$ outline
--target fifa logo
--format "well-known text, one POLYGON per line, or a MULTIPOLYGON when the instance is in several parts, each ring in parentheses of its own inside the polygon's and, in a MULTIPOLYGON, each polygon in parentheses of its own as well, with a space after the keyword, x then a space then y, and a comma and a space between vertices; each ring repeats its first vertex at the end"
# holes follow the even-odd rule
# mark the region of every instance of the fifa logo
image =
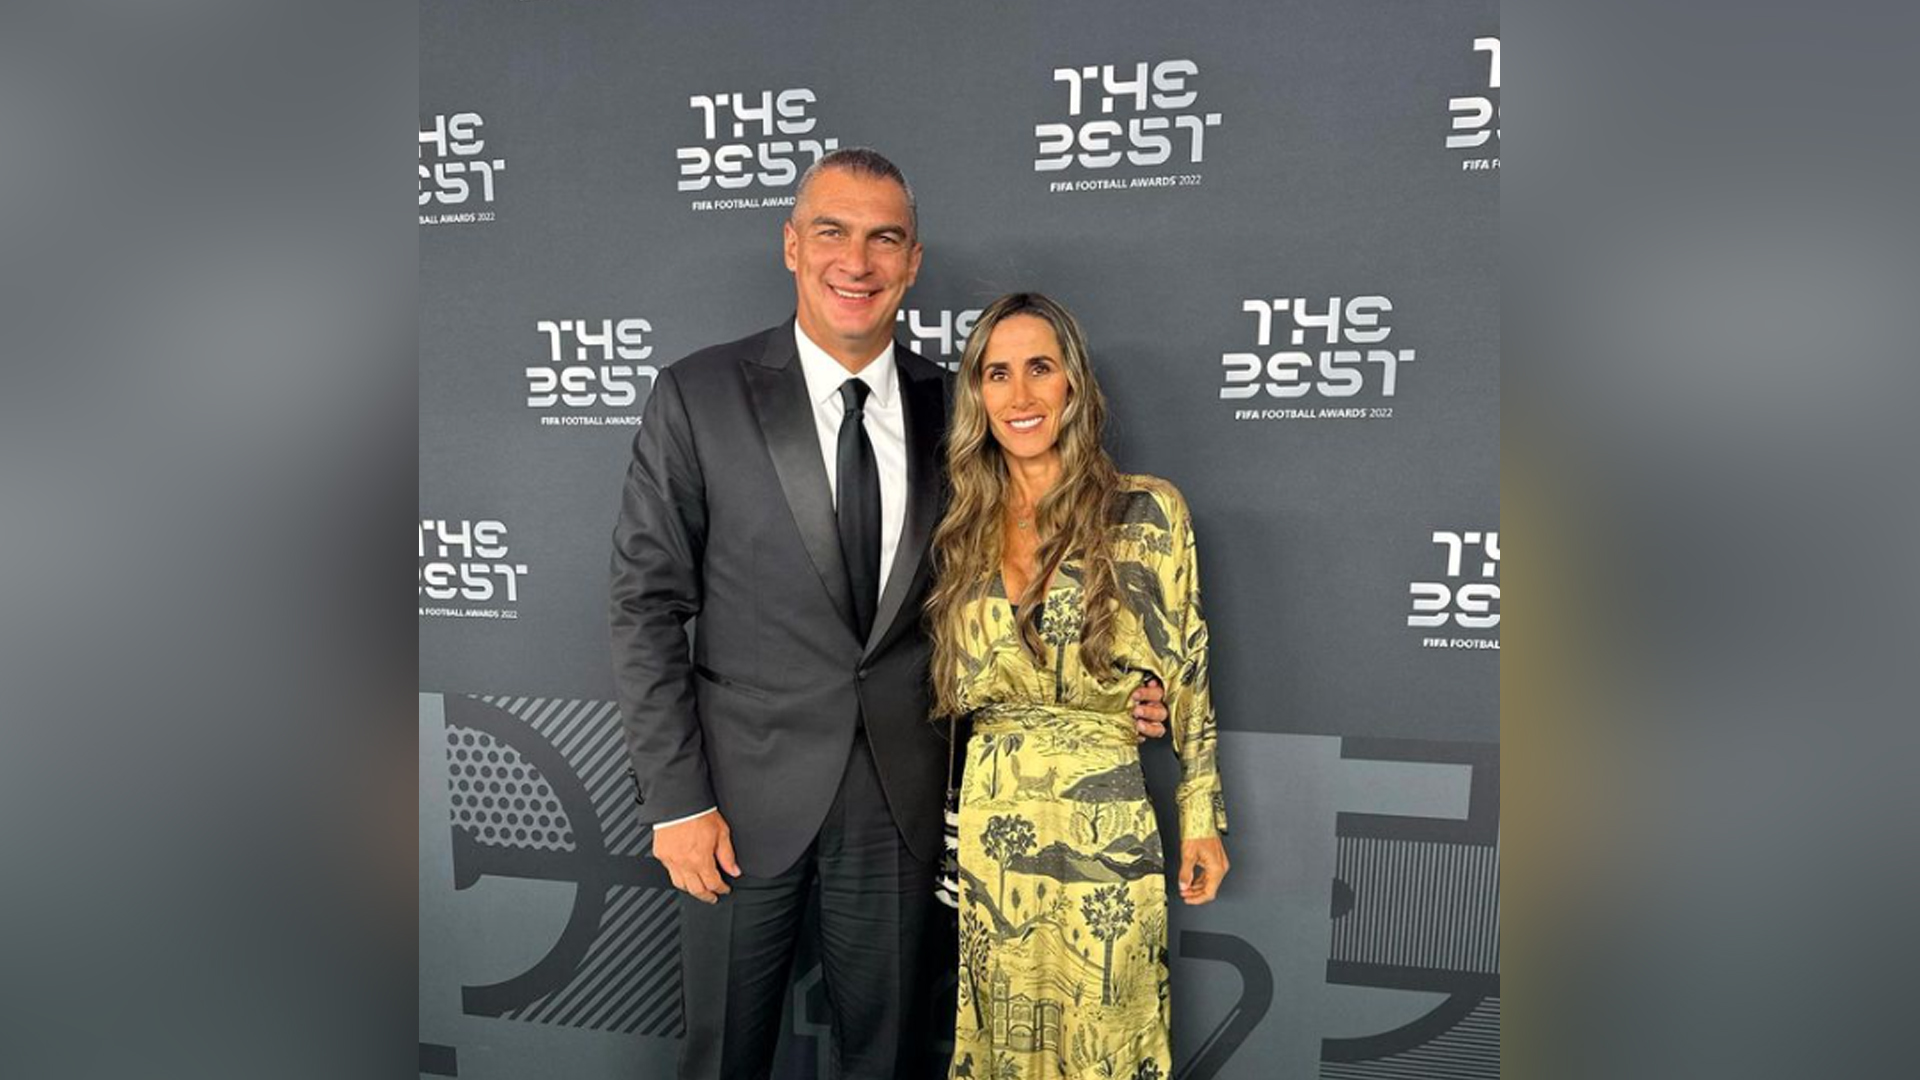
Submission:
POLYGON ((583 319, 539 320, 536 327, 547 339, 547 363, 526 368, 528 407, 543 410, 563 406, 575 409, 602 406, 625 408, 640 404, 642 387, 650 391, 659 369, 645 362, 654 352, 646 337, 654 331, 646 318, 592 321, 583 319))
POLYGON ((713 185, 732 191, 757 183, 767 187, 782 187, 793 184, 803 170, 839 146, 837 138, 791 138, 813 133, 818 119, 808 114, 808 107, 818 99, 809 88, 792 88, 774 92, 693 95, 688 103, 701 119, 702 144, 677 149, 681 178, 676 185, 680 192, 702 191, 713 185))
POLYGON ((1124 162, 1149 167, 1170 162, 1188 166, 1205 161, 1205 132, 1221 123, 1221 113, 1195 111, 1198 94, 1187 81, 1200 73, 1199 65, 1188 59, 1171 59, 1154 63, 1138 62, 1129 69, 1114 64, 1056 68, 1052 79, 1066 88, 1067 121, 1037 124, 1033 130, 1038 143, 1035 172, 1062 171, 1075 164, 1090 170, 1109 169, 1124 162))
POLYGON ((920 352, 953 371, 957 371, 960 352, 983 309, 923 311, 918 309, 903 309, 896 314, 896 322, 914 342, 920 352))
POLYGON ((1499 531, 1433 531, 1430 539, 1445 552, 1444 580, 1411 582, 1412 613, 1407 616, 1408 627, 1437 628, 1452 623, 1467 629, 1485 629, 1499 626, 1500 585, 1497 580, 1500 560, 1499 531))
MULTIPOLYGON (((1474 39, 1473 48, 1476 53, 1485 53, 1488 72, 1485 94, 1455 97, 1449 100, 1452 133, 1446 137, 1445 144, 1449 149, 1476 149, 1499 137, 1499 117, 1498 92, 1501 86, 1500 37, 1482 37, 1474 39)), ((1463 171, 1498 169, 1499 157, 1472 158, 1462 161, 1463 171)))
POLYGON ((495 197, 494 175, 506 169, 505 159, 481 157, 487 141, 478 134, 485 121, 478 113, 464 112, 451 115, 436 115, 431 125, 419 132, 418 203, 423 207, 434 201, 442 205, 461 205, 477 195, 481 202, 491 204, 495 197))
POLYGON ((1382 348, 1393 332, 1384 317, 1394 309, 1391 300, 1382 294, 1347 298, 1333 297, 1320 301, 1302 297, 1243 299, 1241 309, 1254 317, 1253 351, 1226 352, 1221 357, 1224 381, 1218 396, 1224 400, 1245 400, 1263 394, 1278 399, 1299 399, 1311 393, 1324 398, 1352 398, 1371 387, 1382 400, 1395 398, 1401 365, 1417 361, 1414 348, 1382 348), (1276 331, 1286 337, 1278 351, 1268 351, 1276 342, 1276 331), (1310 336, 1313 343, 1330 347, 1307 351, 1310 336))
MULTIPOLYGON (((484 603, 490 601, 518 602, 518 585, 527 576, 529 565, 507 561, 509 554, 505 524, 497 520, 422 519, 417 530, 418 578, 417 595, 427 600, 484 603)), ((513 617, 514 612, 494 613, 494 617, 513 617)))

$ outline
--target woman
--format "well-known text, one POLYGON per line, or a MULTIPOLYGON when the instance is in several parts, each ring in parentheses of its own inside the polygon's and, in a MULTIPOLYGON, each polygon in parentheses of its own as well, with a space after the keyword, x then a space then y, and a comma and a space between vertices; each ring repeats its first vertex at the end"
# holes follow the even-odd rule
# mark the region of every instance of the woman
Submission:
POLYGON ((1119 474, 1101 445, 1105 408, 1078 324, 1063 307, 1042 295, 1005 296, 982 312, 963 353, 945 454, 952 499, 933 540, 939 573, 928 601, 936 710, 944 717, 972 715, 960 808, 961 966, 953 1076, 1034 1080, 1083 1077, 1165 1078, 1171 1075, 1166 963, 1166 894, 1163 849, 1142 777, 1127 695, 1148 672, 1164 682, 1173 744, 1180 758, 1181 898, 1191 905, 1213 900, 1228 866, 1220 836, 1225 832, 1192 529, 1184 500, 1166 480, 1119 474))

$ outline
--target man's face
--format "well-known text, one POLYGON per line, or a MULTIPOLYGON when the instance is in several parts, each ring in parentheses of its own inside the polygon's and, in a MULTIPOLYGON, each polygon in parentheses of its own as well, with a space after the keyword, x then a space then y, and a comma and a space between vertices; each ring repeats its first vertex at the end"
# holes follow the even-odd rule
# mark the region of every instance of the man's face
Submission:
POLYGON ((846 365, 863 364, 880 352, 892 337, 895 319, 905 294, 917 277, 923 250, 911 233, 911 217, 904 189, 891 180, 831 167, 817 175, 784 230, 784 261, 796 278, 798 320, 806 335, 846 365))

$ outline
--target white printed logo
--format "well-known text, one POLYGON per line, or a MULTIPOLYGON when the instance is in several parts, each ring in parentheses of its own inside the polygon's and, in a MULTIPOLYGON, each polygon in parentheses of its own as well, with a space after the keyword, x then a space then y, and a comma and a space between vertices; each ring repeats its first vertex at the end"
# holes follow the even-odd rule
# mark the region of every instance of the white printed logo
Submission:
POLYGON ((807 109, 818 100, 812 89, 791 88, 778 91, 734 92, 691 96, 688 103, 700 118, 702 143, 677 149, 680 177, 676 188, 683 193, 715 190, 717 197, 697 199, 690 205, 693 210, 755 209, 771 206, 792 206, 792 195, 766 197, 744 194, 747 188, 776 189, 791 187, 805 169, 839 145, 838 138, 796 138, 814 132, 818 121, 807 109), (744 192, 737 196, 725 196, 726 192, 744 192))
MULTIPOLYGON (((1452 134, 1446 136, 1445 145, 1449 150, 1475 150, 1485 147, 1491 140, 1497 143, 1500 135, 1498 94, 1501 84, 1500 37, 1481 37, 1473 40, 1473 51, 1487 53, 1488 76, 1485 95, 1452 97, 1449 101, 1452 134)), ((1465 157, 1461 162, 1462 171, 1496 171, 1501 165, 1497 152, 1490 156, 1465 157)))
POLYGON ((466 112, 436 115, 419 133, 419 207, 465 207, 476 200, 481 208, 419 214, 421 225, 467 224, 494 221, 495 176, 507 168, 504 157, 482 157, 487 141, 479 134, 485 120, 478 113, 466 112))
POLYGON ((581 319, 539 320, 536 326, 547 342, 546 363, 526 368, 527 392, 526 405, 538 413, 541 425, 561 427, 636 426, 642 421, 639 410, 659 373, 656 367, 641 362, 651 357, 654 348, 645 339, 654 330, 646 318, 592 321, 581 319))
POLYGON ((1195 186, 1203 181, 1197 167, 1205 161, 1207 130, 1221 124, 1221 113, 1198 110, 1198 92, 1187 84, 1201 69, 1192 59, 1171 59, 1152 63, 1141 61, 1129 68, 1113 64, 1055 68, 1051 77, 1066 88, 1067 121, 1036 124, 1034 131, 1038 144, 1034 167, 1040 173, 1063 171, 1075 166, 1102 175, 1076 180, 1055 180, 1048 185, 1051 193, 1195 186), (1139 169, 1165 169, 1150 175, 1135 175, 1139 169))
POLYGON ((1391 300, 1382 294, 1348 298, 1257 298, 1242 300, 1241 309, 1254 317, 1253 351, 1230 351, 1221 355, 1223 382, 1218 392, 1221 400, 1246 401, 1249 407, 1235 409, 1235 420, 1360 419, 1392 419, 1403 365, 1417 361, 1415 348, 1382 348, 1394 332, 1384 317, 1394 310, 1391 300), (1268 351, 1276 342, 1276 322, 1286 337, 1278 351, 1268 351))
POLYGON ((518 619, 518 611, 507 605, 518 603, 519 584, 528 574, 528 564, 510 562, 505 523, 497 520, 420 520, 417 543, 419 615, 423 617, 518 619))
MULTIPOLYGON (((1411 582, 1410 587, 1412 610, 1405 623, 1410 627, 1438 630, 1451 624, 1466 630, 1496 629, 1500 623, 1498 575, 1500 560, 1499 531, 1433 531, 1431 541, 1445 550, 1444 580, 1411 582)), ((1499 649, 1498 637, 1427 636, 1422 639, 1423 648, 1499 649)))
POLYGON ((957 311, 947 309, 924 311, 917 309, 901 309, 895 319, 921 354, 940 363, 950 371, 957 371, 966 340, 983 310, 974 308, 957 311))

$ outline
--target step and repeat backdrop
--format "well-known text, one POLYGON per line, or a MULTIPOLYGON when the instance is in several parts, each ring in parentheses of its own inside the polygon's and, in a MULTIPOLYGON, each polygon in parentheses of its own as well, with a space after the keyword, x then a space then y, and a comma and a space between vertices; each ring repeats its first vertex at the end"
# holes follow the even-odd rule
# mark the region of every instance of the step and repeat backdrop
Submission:
MULTIPOLYGON (((927 357, 953 364, 979 308, 1017 288, 1052 293, 1082 317, 1114 413, 1112 447, 1123 470, 1168 476, 1193 505, 1208 606, 1234 869, 1216 905, 1171 913, 1176 1075, 1185 1078, 1493 1077, 1499 1075, 1499 833, 1498 234, 1500 39, 1494 2, 1086 3, 650 4, 609 0, 425 0, 420 21, 420 1073, 431 1076, 670 1078, 681 1024, 675 898, 634 820, 611 681, 606 615, 610 536, 629 447, 655 377, 680 356, 782 322, 794 305, 779 239, 800 172, 829 149, 870 144, 898 162, 917 189, 926 260, 898 328, 927 357)), ((794 971, 780 1075, 827 1076, 827 1014, 817 963, 804 951, 794 971)), ((1171 755, 1149 748, 1151 784, 1171 786, 1171 755)))

